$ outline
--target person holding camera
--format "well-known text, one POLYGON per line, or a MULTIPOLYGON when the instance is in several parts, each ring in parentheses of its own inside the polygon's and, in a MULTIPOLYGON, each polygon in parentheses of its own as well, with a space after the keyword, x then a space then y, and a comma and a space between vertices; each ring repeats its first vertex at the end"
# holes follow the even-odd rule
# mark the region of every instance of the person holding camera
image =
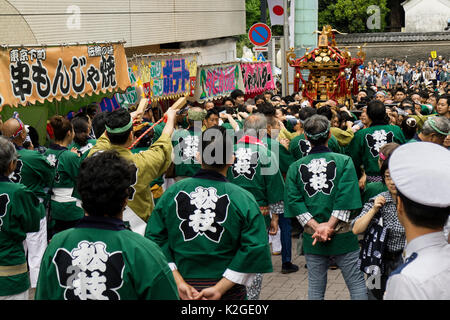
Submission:
MULTIPOLYGON (((378 300, 382 300, 389 274, 401 264, 401 255, 406 242, 405 234, 405 230, 398 220, 397 216, 396 201, 396 190, 389 173, 388 162, 390 157, 393 152, 399 145, 395 143, 389 143, 380 148, 380 153, 379 164, 383 187, 389 189, 372 197, 364 206, 360 213, 352 222, 352 231, 355 235, 362 234, 368 231, 370 225, 376 223, 380 223, 388 229, 387 234, 386 247, 381 257, 383 266, 378 266, 383 271, 379 288, 369 289, 369 298, 374 298, 378 300)), ((369 248, 363 248, 360 250, 365 250, 363 254, 371 254, 365 251, 369 248)))

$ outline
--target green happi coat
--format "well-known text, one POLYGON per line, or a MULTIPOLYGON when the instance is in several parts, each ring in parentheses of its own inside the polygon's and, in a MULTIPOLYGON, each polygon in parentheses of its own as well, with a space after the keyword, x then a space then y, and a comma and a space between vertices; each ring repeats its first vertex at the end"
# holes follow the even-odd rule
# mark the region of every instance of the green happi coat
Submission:
POLYGON ((7 178, 1 175, 0 180, 0 297, 19 294, 29 289, 30 283, 23 243, 26 238, 26 233, 39 231, 40 215, 39 202, 38 198, 21 183, 13 183, 7 178))
POLYGON ((270 151, 275 154, 276 159, 277 159, 279 164, 280 170, 283 176, 285 176, 287 172, 290 165, 296 160, 288 149, 287 149, 276 140, 269 137, 263 139, 263 141, 267 146, 270 151))
MULTIPOLYGON (((46 189, 50 187, 55 174, 55 166, 48 162, 45 156, 36 151, 27 149, 20 147, 16 147, 19 157, 15 171, 9 177, 12 182, 22 183, 39 198, 41 203, 44 203, 47 199, 48 195, 46 189)), ((40 219, 45 218, 45 206, 40 204, 40 219)))
POLYGON ((199 151, 201 136, 202 133, 200 129, 196 130, 192 128, 186 129, 176 130, 173 135, 172 140, 174 155, 175 176, 181 176, 192 177, 201 167, 200 163, 196 160, 196 155, 199 151))
MULTIPOLYGON (((357 177, 352 161, 348 156, 335 153, 323 146, 313 148, 307 156, 300 159, 290 166, 286 179, 285 206, 285 217, 294 217, 309 212, 318 223, 328 222, 334 210, 351 210, 358 209, 362 207, 357 177)), ((338 255, 358 250, 358 241, 356 236, 350 231, 343 233, 336 233, 329 242, 319 242, 312 247, 312 235, 304 231, 303 236, 303 245, 305 254, 338 255)))
MULTIPOLYGON (((284 200, 284 182, 275 153, 269 151, 262 141, 245 135, 234 147, 235 163, 228 169, 227 178, 230 182, 234 183, 248 191, 254 196, 257 202, 260 207, 265 207, 279 203, 284 200), (245 141, 246 137, 252 141, 245 141)), ((265 216, 266 226, 269 227, 271 220, 269 214, 265 216)))
POLYGON ((82 161, 86 158, 89 153, 90 149, 94 146, 95 146, 97 140, 95 139, 88 139, 87 144, 84 146, 80 146, 78 143, 74 142, 70 145, 69 144, 68 148, 70 151, 73 147, 74 148, 80 153, 81 157, 81 161, 82 161))
POLYGON ((360 167, 363 166, 367 176, 380 176, 380 170, 378 165, 379 151, 382 146, 391 142, 395 142, 402 145, 406 140, 399 126, 393 125, 375 125, 364 129, 357 131, 353 139, 349 144, 347 153, 352 159, 359 178, 360 174, 360 167))
POLYGON ((159 247, 153 242, 125 228, 123 221, 115 218, 87 216, 83 218, 75 228, 63 231, 55 235, 49 245, 42 260, 35 298, 39 300, 148 300, 152 299, 163 300, 178 299, 177 287, 171 271, 166 260, 159 247))
POLYGON ((64 221, 73 221, 81 219, 84 215, 84 211, 81 207, 81 202, 76 190, 76 183, 80 166, 82 160, 80 156, 64 147, 53 144, 47 149, 44 155, 50 163, 56 165, 56 173, 54 177, 53 188, 53 194, 51 197, 51 215, 53 219, 64 221))
POLYGON ((254 198, 250 193, 238 186, 229 182, 220 174, 212 171, 201 170, 193 177, 179 181, 166 190, 154 210, 148 222, 145 236, 154 241, 161 247, 169 263, 174 263, 184 279, 214 279, 219 280, 227 269, 241 273, 261 273, 272 272, 272 266, 269 246, 262 215, 254 198))
MULTIPOLYGON (((307 155, 311 149, 311 144, 306 138, 304 134, 300 134, 291 140, 289 146, 289 152, 291 153, 295 160, 297 160, 307 155)), ((338 153, 342 153, 342 150, 336 138, 332 135, 328 142, 328 146, 333 152, 338 153)))
MULTIPOLYGON (((156 125, 155 126, 153 129, 153 135, 151 140, 151 144, 155 143, 158 140, 162 133, 166 123, 163 121, 162 121, 156 125)), ((149 123, 149 126, 152 126, 153 124, 154 123, 149 123)))

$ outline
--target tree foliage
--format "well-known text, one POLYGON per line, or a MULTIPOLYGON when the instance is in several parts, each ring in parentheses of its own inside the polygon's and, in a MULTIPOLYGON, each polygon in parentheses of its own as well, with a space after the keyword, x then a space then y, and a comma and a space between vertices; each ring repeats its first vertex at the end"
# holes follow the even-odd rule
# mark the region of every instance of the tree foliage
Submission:
MULTIPOLYGON (((247 33, 251 26, 256 23, 261 22, 261 0, 246 0, 246 33, 238 37, 237 46, 237 56, 240 57, 242 56, 243 47, 246 46, 250 48, 254 46, 249 41, 247 33)), ((271 27, 273 37, 274 36, 279 36, 283 35, 283 26, 277 26, 279 25, 271 27)), ((269 10, 266 10, 266 22, 270 27, 270 19, 269 10)))
POLYGON ((325 25, 330 25, 341 32, 350 33, 381 32, 385 30, 387 24, 386 19, 389 9, 387 6, 387 0, 319 0, 318 26, 320 30, 325 25), (378 6, 379 10, 379 14, 380 28, 368 28, 367 22, 374 13, 367 10, 372 5, 378 6))

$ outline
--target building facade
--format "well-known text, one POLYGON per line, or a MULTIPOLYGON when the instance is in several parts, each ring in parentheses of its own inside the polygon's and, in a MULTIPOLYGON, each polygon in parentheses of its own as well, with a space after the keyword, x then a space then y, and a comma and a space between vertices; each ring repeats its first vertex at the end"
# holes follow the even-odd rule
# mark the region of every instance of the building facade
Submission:
MULTIPOLYGON (((98 0, 94 1, 90 0, 0 0, 0 11, 2 15, 0 22, 0 44, 23 44, 27 45, 121 41, 125 41, 125 47, 128 55, 167 51, 178 51, 182 48, 187 49, 190 44, 194 45, 196 50, 210 52, 208 40, 221 39, 226 45, 219 46, 222 51, 219 55, 235 59, 235 45, 234 36, 245 33, 245 0, 98 0), (234 55, 230 54, 234 49, 234 55)), ((214 61, 214 56, 206 59, 214 61)))
POLYGON ((447 23, 450 18, 450 0, 407 0, 402 3, 405 13, 405 32, 442 32, 447 27, 447 23))

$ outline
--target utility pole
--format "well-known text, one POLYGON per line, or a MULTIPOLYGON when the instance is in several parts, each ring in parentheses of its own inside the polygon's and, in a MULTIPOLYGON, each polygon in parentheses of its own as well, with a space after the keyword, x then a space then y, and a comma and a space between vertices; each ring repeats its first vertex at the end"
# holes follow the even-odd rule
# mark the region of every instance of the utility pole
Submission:
POLYGON ((288 80, 288 64, 286 60, 286 52, 289 48, 289 33, 288 10, 288 0, 284 0, 283 2, 283 6, 285 10, 284 13, 283 35, 282 46, 281 44, 282 79, 282 95, 285 96, 289 95, 288 80))
POLYGON ((267 24, 267 0, 260 0, 260 7, 261 15, 260 19, 261 23, 267 24))

